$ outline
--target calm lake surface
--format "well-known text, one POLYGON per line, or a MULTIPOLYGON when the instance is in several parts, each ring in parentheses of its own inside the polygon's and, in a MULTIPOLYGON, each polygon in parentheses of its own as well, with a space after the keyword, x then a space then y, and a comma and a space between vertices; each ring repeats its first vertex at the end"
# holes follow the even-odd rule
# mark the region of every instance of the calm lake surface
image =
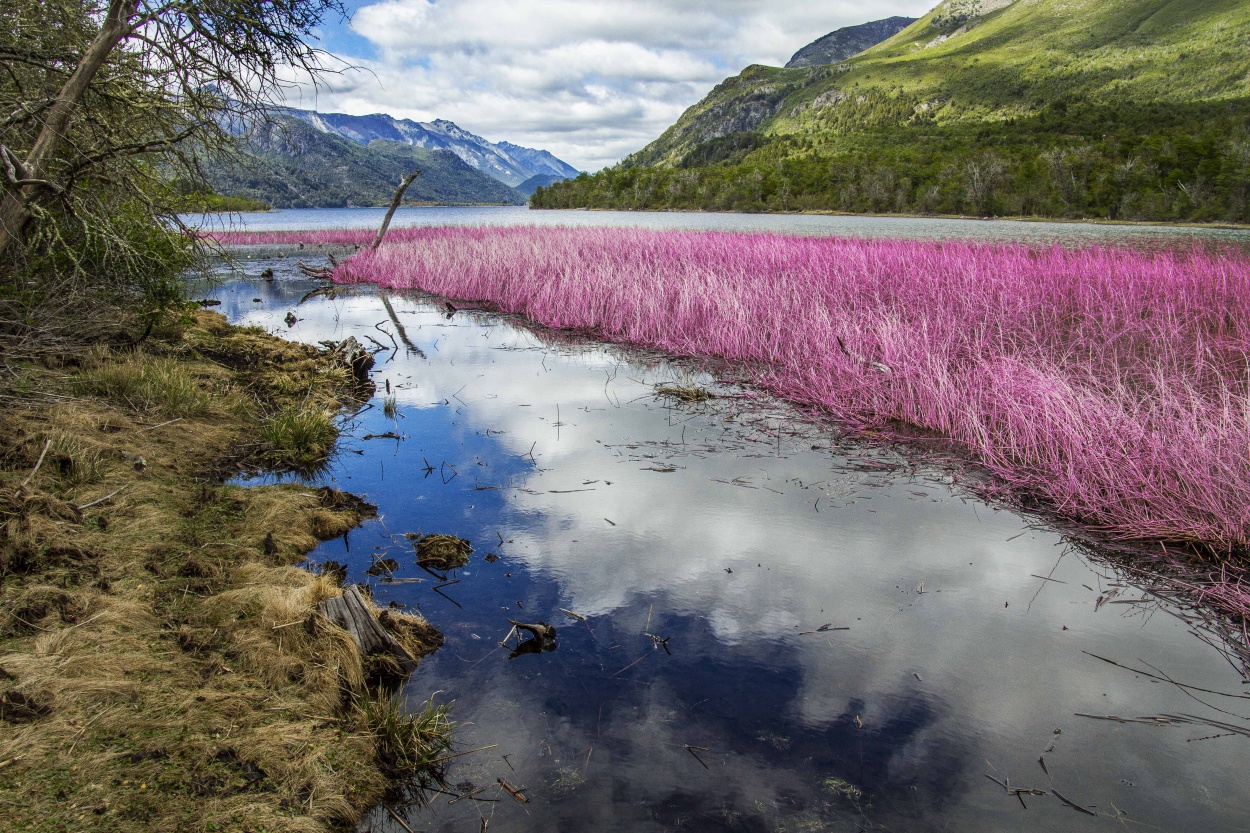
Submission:
MULTIPOLYGON (((356 287, 296 305, 315 285, 300 278, 289 258, 246 261, 209 291, 229 318, 310 343, 353 336, 391 348, 377 355, 378 397, 347 422, 341 452, 316 481, 368 496, 382 516, 311 555, 348 564, 351 581, 372 583, 376 600, 419 610, 448 636, 445 647, 424 661, 405 691, 413 704, 454 701, 457 750, 496 746, 454 761, 449 788, 472 799, 436 794, 430 806, 405 811, 413 830, 492 831, 1100 830, 1241 831, 1250 826, 1250 798, 1242 774, 1250 738, 1207 724, 1142 725, 1076 716, 1188 715, 1250 729, 1245 700, 1191 691, 1108 664, 1091 654, 1201 688, 1243 696, 1248 686, 1219 653, 1125 578, 1042 522, 982 502, 962 485, 970 478, 912 450, 869 446, 681 361, 527 329, 521 321, 481 312, 443 313, 441 300, 356 287), (449 533, 472 540, 472 561, 443 582, 417 567, 408 532, 449 533), (517 655, 499 647, 511 620, 555 624, 557 650, 517 655), (724 395, 711 402, 684 406, 656 394, 657 384, 706 386, 724 395), (364 571, 384 556, 399 561, 394 582, 372 578, 364 571), (396 397, 397 417, 382 413, 387 381, 396 397), (528 804, 518 804, 498 784, 524 789, 528 804), (1014 797, 1003 785, 1049 793, 1014 797), (278 273, 271 283, 254 276, 267 266, 278 273)), ((594 221, 928 237, 949 234, 1070 240, 1117 234, 1110 227, 840 218, 527 212, 523 209, 413 209, 398 216, 406 222, 594 221)), ((323 227, 375 223, 378 211, 248 214, 246 221, 323 227)), ((363 829, 401 831, 384 812, 363 829)))
MULTIPOLYGON (((880 237, 915 239, 965 239, 1075 245, 1102 243, 1132 244, 1145 247, 1200 242, 1250 244, 1250 230, 1151 226, 1123 226, 1103 224, 859 216, 835 216, 685 212, 533 211, 525 207, 434 207, 401 207, 393 217, 392 228, 453 225, 547 225, 635 227, 651 229, 675 229, 768 232, 822 236, 880 237)), ((349 208, 341 209, 291 209, 271 212, 222 215, 190 215, 183 218, 190 224, 220 230, 259 231, 283 231, 352 228, 378 228, 386 211, 381 208, 349 208)))

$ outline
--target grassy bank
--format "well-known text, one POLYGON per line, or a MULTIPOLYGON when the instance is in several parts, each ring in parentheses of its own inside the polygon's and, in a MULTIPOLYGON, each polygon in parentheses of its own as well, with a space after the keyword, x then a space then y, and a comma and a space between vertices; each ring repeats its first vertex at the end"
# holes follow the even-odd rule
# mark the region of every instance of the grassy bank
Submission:
MULTIPOLYGON (((104 348, 9 370, 0 393, 0 520, 6 533, 0 544, 0 816, 5 830, 320 831, 352 823, 398 784, 422 777, 423 765, 447 748, 446 711, 432 708, 411 716, 384 692, 370 687, 370 666, 347 634, 315 611, 318 603, 342 592, 335 579, 294 567, 319 540, 344 535, 373 510, 348 494, 293 485, 244 489, 223 484, 229 474, 261 465, 312 465, 329 452, 335 437, 332 415, 353 392, 350 372, 321 351, 229 325, 218 314, 200 313, 134 349, 104 348)), ((417 655, 437 648, 442 636, 416 616, 385 616, 417 655)))

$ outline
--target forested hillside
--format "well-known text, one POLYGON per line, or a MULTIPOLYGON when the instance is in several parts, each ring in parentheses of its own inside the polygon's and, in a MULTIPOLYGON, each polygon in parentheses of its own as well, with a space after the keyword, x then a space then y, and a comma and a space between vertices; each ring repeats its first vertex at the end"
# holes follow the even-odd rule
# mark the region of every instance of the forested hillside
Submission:
POLYGON ((538 207, 696 208, 718 210, 814 210, 1250 222, 1250 4, 1240 0, 1013 0, 949 0, 894 37, 839 65, 789 69, 754 66, 718 86, 657 140, 612 169, 540 190, 531 202, 538 207))

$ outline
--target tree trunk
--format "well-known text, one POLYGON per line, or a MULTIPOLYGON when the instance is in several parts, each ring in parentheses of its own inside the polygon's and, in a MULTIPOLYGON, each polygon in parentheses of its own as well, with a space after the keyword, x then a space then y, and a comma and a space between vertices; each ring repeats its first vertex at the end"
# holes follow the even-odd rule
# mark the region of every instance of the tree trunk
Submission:
MULTIPOLYGON (((118 44, 132 32, 131 23, 137 12, 139 0, 111 0, 107 14, 100 30, 87 48, 74 72, 59 93, 55 102, 47 112, 42 129, 24 163, 24 179, 43 180, 47 162, 59 149, 66 137, 71 119, 81 99, 118 44)), ((0 206, 0 255, 13 239, 21 236, 30 216, 29 201, 42 185, 33 184, 6 191, 0 206)))
POLYGON ((399 206, 405 191, 422 172, 418 170, 403 179, 396 192, 379 230, 370 248, 377 250, 380 245, 392 219, 393 215, 399 206))
POLYGON ((319 604, 318 609, 326 617, 349 632, 362 655, 388 654, 394 657, 402 669, 407 673, 414 671, 418 664, 416 658, 393 637, 379 622, 376 614, 355 585, 347 588, 342 596, 325 600, 319 604))

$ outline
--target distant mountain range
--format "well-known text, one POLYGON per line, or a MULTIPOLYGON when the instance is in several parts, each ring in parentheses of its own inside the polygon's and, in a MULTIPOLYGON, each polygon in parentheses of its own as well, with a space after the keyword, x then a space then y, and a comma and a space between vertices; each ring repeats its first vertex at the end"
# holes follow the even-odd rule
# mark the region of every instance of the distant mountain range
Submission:
POLYGON ((539 174, 516 186, 515 189, 526 197, 532 196, 538 188, 546 188, 558 182, 564 181, 567 177, 547 174, 539 174))
POLYGON ((523 204, 536 188, 577 176, 579 172, 550 153, 505 142, 492 143, 443 119, 424 124, 385 115, 355 116, 284 108, 273 115, 269 123, 256 125, 241 140, 245 146, 240 158, 214 161, 205 166, 206 177, 216 194, 260 200, 277 208, 387 205, 400 178, 420 167, 422 174, 406 193, 405 201, 447 204, 523 204))
POLYGON ((233 197, 247 197, 280 208, 313 208, 388 205, 401 178, 419 167, 421 175, 405 194, 405 201, 448 204, 523 204, 527 196, 472 167, 449 149, 431 150, 394 141, 376 140, 366 146, 322 130, 294 117, 280 114, 267 124, 255 127, 245 139, 244 151, 238 157, 205 165, 206 178, 216 193, 233 197))
POLYGON ((1250 67, 1250 2, 1243 0, 943 0, 927 15, 863 52, 837 59, 855 44, 841 35, 856 29, 874 38, 897 25, 885 20, 831 34, 798 52, 788 69, 753 65, 718 85, 651 144, 606 171, 540 189, 530 203, 536 207, 820 211, 1250 223, 1250 67))
POLYGON ((563 179, 577 176, 579 171, 547 151, 528 148, 507 142, 493 143, 461 128, 452 122, 440 119, 427 123, 395 118, 384 114, 357 116, 335 113, 323 113, 288 108, 283 113, 303 121, 322 132, 336 135, 362 145, 379 140, 394 142, 432 150, 449 150, 474 169, 513 187, 537 175, 550 175, 563 179))
POLYGON ((839 29, 800 49, 785 66, 789 68, 800 68, 838 63, 886 40, 916 22, 916 18, 893 17, 885 19, 839 29))

